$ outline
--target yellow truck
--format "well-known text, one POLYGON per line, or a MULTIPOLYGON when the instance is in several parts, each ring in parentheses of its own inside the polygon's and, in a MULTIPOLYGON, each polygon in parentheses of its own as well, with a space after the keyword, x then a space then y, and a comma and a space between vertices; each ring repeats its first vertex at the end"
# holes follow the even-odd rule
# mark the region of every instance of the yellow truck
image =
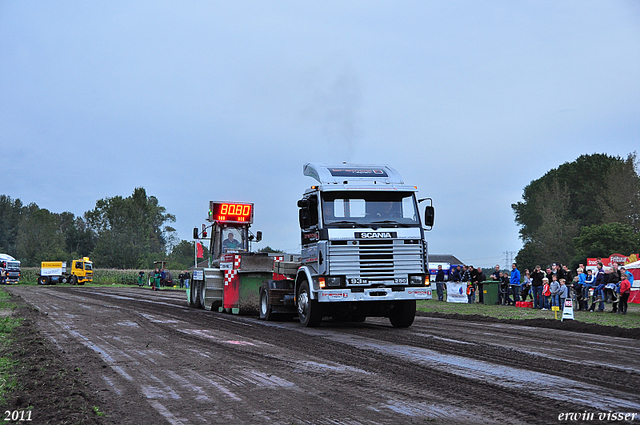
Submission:
POLYGON ((93 278, 93 264, 88 257, 82 257, 84 258, 72 261, 70 270, 68 270, 66 261, 46 261, 41 263, 41 270, 37 282, 40 285, 46 285, 60 283, 70 283, 76 285, 84 285, 85 282, 92 282, 93 278))

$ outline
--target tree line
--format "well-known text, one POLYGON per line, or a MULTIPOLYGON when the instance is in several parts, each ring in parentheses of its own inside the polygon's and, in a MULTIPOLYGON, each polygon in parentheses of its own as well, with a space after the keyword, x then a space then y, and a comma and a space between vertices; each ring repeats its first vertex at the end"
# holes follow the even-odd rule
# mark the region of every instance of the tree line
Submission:
MULTIPOLYGON (((525 187, 521 201, 512 204, 523 245, 516 258, 519 267, 532 269, 536 264, 564 263, 574 268, 591 257, 607 257, 613 253, 628 254, 640 252, 640 168, 635 152, 625 158, 603 154, 583 155, 548 172, 525 187)), ((178 239, 175 229, 169 225, 175 221, 175 216, 167 212, 155 196, 148 196, 144 188, 134 188, 133 194, 126 198, 118 196, 97 200, 95 208, 78 217, 69 212, 56 213, 40 208, 34 203, 24 205, 21 200, 0 195, 0 251, 16 257, 25 266, 38 266, 42 260, 63 260, 88 256, 101 268, 146 269, 153 267, 153 261, 166 260, 171 269, 185 269, 193 264, 194 242, 178 239)))
POLYGON ((0 194, 0 252, 9 254, 20 260, 23 266, 39 266, 41 261, 67 260, 87 256, 100 268, 150 269, 155 261, 166 260, 171 269, 184 269, 193 265, 194 241, 179 240, 176 230, 169 224, 175 222, 175 216, 167 212, 155 196, 148 196, 144 188, 135 188, 130 197, 118 196, 97 200, 95 208, 78 217, 69 212, 55 213, 39 207, 34 202, 24 206, 21 200, 0 194))
POLYGON ((524 244, 516 258, 519 267, 532 269, 537 263, 543 266, 555 263, 564 263, 575 269, 579 263, 585 263, 587 258, 607 257, 614 253, 626 255, 640 251, 640 188, 639 165, 635 152, 625 158, 603 154, 582 155, 572 162, 565 163, 545 174, 525 187, 522 200, 512 205, 516 222, 520 227, 520 237, 524 244))

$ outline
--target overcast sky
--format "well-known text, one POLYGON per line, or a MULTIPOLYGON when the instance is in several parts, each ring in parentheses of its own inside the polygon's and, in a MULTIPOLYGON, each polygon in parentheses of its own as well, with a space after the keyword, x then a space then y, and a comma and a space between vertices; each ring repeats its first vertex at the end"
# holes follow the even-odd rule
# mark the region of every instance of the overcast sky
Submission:
POLYGON ((453 254, 465 262, 479 265, 504 264, 504 252, 521 249, 511 204, 520 200, 525 186, 550 170, 583 154, 602 153, 624 156, 640 148, 640 2, 634 1, 324 1, 125 2, 117 1, 0 1, 0 164, 2 193, 56 212, 70 211, 78 216, 95 207, 96 199, 131 195, 135 187, 143 187, 174 215, 180 238, 191 239, 191 229, 205 221, 209 200, 255 202, 255 229, 264 231, 263 245, 299 253, 299 232, 296 202, 313 180, 301 174, 304 162, 386 163, 397 169, 408 184, 419 186, 419 196, 433 198, 437 223, 427 236, 431 253, 453 254))

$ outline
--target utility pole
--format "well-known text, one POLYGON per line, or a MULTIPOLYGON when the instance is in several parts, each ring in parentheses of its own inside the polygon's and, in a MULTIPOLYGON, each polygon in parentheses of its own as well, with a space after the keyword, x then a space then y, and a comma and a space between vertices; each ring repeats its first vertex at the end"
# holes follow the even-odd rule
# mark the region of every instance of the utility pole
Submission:
POLYGON ((514 251, 505 251, 503 252, 504 256, 505 266, 505 270, 510 270, 514 260, 514 255, 517 253, 514 251))

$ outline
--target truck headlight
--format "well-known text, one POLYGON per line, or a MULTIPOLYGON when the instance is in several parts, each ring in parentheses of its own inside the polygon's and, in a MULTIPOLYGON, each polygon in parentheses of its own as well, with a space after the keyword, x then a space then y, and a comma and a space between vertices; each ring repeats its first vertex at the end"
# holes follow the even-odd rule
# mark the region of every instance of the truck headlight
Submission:
POLYGON ((423 283, 423 276, 419 275, 414 275, 410 276, 410 284, 413 285, 422 285, 423 283))
POLYGON ((326 285, 329 287, 340 287, 342 283, 342 281, 341 277, 327 277, 326 280, 326 285))
POLYGON ((410 281, 412 285, 423 285, 427 287, 431 286, 430 285, 430 277, 429 273, 424 275, 416 275, 410 276, 410 281))

